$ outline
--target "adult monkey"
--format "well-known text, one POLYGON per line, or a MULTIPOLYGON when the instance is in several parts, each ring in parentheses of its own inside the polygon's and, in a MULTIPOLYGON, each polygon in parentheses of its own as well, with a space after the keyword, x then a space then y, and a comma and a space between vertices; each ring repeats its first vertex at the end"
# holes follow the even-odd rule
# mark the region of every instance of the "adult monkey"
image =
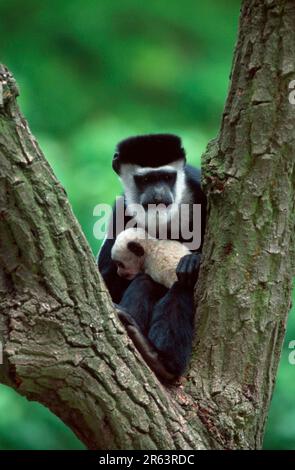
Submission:
MULTIPOLYGON (((101 248, 98 259, 98 266, 114 302, 118 308, 119 316, 133 340, 147 362, 159 377, 165 380, 173 380, 184 372, 190 357, 192 347, 194 310, 193 301, 193 289, 197 278, 201 257, 200 253, 204 235, 206 214, 206 200, 200 185, 200 171, 186 164, 185 152, 179 137, 172 134, 153 134, 131 137, 119 143, 113 159, 113 169, 120 177, 124 190, 124 206, 129 208, 131 204, 140 204, 144 210, 141 214, 132 214, 138 225, 148 231, 152 228, 146 223, 154 221, 154 230, 161 234, 161 223, 168 224, 167 238, 173 238, 173 224, 186 222, 192 232, 201 229, 201 244, 194 253, 184 256, 180 261, 177 268, 178 281, 168 290, 145 274, 140 274, 130 281, 118 276, 116 263, 111 259, 111 250, 115 241, 114 237, 106 239, 101 248), (190 210, 186 213, 187 221, 180 220, 178 208, 185 203, 190 210), (197 220, 198 228, 193 216, 195 203, 201 205, 201 220, 197 220), (154 205, 165 205, 164 216, 154 213, 154 205)), ((114 209, 112 221, 113 233, 116 233, 116 212, 114 209)), ((188 244, 189 240, 183 240, 181 230, 178 241, 188 244)), ((124 226, 130 221, 131 217, 125 215, 124 226)))

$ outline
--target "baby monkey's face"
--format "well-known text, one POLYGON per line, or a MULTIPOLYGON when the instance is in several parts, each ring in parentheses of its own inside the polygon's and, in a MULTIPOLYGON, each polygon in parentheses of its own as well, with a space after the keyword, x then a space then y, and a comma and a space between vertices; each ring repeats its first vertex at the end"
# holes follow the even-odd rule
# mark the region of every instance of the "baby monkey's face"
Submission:
POLYGON ((125 254, 114 260, 117 266, 117 273, 119 276, 128 280, 132 280, 138 273, 143 271, 143 256, 139 257, 135 255, 128 250, 125 254))

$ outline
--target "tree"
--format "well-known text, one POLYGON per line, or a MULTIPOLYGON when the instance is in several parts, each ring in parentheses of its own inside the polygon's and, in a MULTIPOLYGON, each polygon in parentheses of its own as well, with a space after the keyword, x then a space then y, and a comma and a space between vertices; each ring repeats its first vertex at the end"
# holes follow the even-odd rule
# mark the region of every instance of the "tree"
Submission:
POLYGON ((18 91, 11 73, 1 65, 0 136, 0 338, 3 346, 4 363, 0 368, 0 380, 28 398, 42 402, 71 427, 85 444, 91 449, 151 449, 260 448, 262 441, 265 421, 273 389, 290 304, 294 259, 295 186, 293 108, 288 99, 288 86, 294 76, 295 6, 292 0, 243 0, 238 41, 234 56, 229 93, 218 137, 209 144, 203 159, 203 184, 208 197, 209 218, 204 249, 204 258, 196 291, 196 334, 193 355, 187 377, 180 386, 164 387, 145 364, 119 322, 88 245, 72 212, 64 190, 55 177, 15 103, 18 91))

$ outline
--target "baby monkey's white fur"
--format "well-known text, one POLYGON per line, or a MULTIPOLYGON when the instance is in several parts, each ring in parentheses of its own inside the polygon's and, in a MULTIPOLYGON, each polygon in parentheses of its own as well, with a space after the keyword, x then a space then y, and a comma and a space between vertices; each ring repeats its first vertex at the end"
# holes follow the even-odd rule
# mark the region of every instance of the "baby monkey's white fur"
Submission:
POLYGON ((134 278, 139 272, 143 272, 149 275, 155 281, 169 288, 177 281, 176 270, 178 264, 181 258, 186 255, 192 253, 184 245, 177 241, 169 240, 159 240, 147 234, 145 230, 141 228, 129 228, 119 234, 113 247, 111 255, 113 260, 118 263, 118 275, 130 280, 134 278), (144 251, 143 256, 138 256, 128 249, 128 242, 136 242, 144 251))

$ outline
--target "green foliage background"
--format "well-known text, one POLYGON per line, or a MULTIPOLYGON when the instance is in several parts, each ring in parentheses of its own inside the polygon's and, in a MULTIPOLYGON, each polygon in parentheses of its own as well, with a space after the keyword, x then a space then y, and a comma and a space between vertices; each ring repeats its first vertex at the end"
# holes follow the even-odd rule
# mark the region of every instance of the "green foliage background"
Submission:
MULTIPOLYGON (((111 169, 111 158, 117 141, 132 134, 164 131, 175 132, 182 136, 190 162, 198 166, 207 142, 216 135, 227 91, 229 74, 236 35, 240 2, 236 0, 181 0, 153 0, 149 2, 134 0, 52 0, 48 2, 33 0, 0 0, 0 29, 1 59, 13 72, 21 88, 20 105, 55 172, 66 188, 75 213, 96 255, 99 245, 92 232, 94 222, 93 209, 98 202, 110 203, 121 188, 111 169)), ((29 402, 4 386, 0 386, 0 449, 61 449, 84 448, 63 424, 41 405, 29 402)), ((290 314, 286 340, 268 423, 265 444, 266 448, 295 449, 295 367, 288 363, 288 344, 295 336, 294 312, 290 314)))

